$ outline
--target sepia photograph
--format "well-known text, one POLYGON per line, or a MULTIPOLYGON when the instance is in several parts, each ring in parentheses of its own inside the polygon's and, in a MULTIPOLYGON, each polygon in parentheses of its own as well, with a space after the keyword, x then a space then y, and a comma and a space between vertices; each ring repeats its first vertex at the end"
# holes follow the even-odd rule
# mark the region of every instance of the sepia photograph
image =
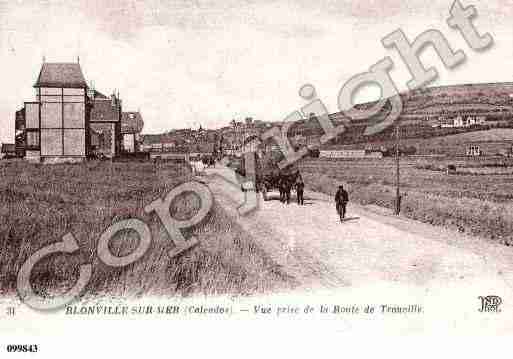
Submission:
MULTIPOLYGON (((366 344, 371 338, 414 336, 420 339, 483 336, 495 338, 513 334, 513 19, 513 3, 508 0, 409 0, 222 0, 72 0, 0 1, 0 122, 0 358, 21 355, 44 358, 160 356, 170 352, 188 354, 192 345, 209 356, 220 339, 238 343, 219 352, 227 356, 246 356, 245 342, 261 338, 247 356, 268 348, 275 355, 339 356, 342 348, 316 345, 324 339, 333 344, 346 340, 381 355, 380 347, 366 344), (73 344, 77 337, 99 340, 81 347, 73 344)), ((472 351, 474 355, 494 355, 491 349, 472 351)))

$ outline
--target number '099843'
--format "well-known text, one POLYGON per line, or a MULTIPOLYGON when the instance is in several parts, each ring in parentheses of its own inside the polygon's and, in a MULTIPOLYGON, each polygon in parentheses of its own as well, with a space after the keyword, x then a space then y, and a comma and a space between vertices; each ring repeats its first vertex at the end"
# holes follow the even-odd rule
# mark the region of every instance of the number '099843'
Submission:
POLYGON ((38 352, 39 348, 36 344, 31 345, 27 345, 11 344, 6 347, 7 352, 12 353, 18 352, 23 353, 33 353, 38 352))

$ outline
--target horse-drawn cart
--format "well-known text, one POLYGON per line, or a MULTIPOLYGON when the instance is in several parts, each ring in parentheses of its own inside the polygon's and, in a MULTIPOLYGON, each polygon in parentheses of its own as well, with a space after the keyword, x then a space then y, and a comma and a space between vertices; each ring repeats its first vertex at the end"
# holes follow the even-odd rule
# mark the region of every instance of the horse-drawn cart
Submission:
MULTIPOLYGON (((287 184, 292 187, 300 175, 299 170, 296 165, 290 165, 284 168, 279 168, 277 159, 265 154, 260 156, 255 153, 251 153, 250 155, 247 154, 243 156, 236 169, 236 172, 248 180, 254 182, 254 190, 263 194, 264 200, 270 199, 269 192, 279 192, 281 186, 287 184), (248 164, 248 157, 251 162, 248 164)), ((248 190, 241 184, 241 190, 243 191, 248 190)))

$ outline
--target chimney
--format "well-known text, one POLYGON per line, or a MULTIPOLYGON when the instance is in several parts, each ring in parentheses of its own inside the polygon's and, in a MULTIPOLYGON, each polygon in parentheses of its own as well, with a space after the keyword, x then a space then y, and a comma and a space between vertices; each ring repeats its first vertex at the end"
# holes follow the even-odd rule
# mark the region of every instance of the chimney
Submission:
POLYGON ((94 100, 95 94, 94 82, 91 82, 91 84, 87 91, 87 94, 90 100, 94 100))
POLYGON ((111 104, 113 108, 116 107, 116 96, 114 92, 111 96, 111 104))

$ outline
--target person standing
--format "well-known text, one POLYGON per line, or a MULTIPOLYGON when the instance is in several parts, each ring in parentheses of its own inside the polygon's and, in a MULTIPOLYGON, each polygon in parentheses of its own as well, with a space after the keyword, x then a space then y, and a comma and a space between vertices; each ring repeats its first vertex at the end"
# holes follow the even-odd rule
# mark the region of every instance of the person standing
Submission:
POLYGON ((347 191, 343 188, 343 185, 339 185, 338 191, 337 192, 335 196, 336 208, 338 214, 342 223, 346 213, 346 208, 349 198, 348 200, 348 195, 347 191))
POLYGON ((284 185, 285 199, 286 204, 290 204, 291 192, 292 188, 292 184, 289 178, 288 178, 284 181, 284 185))
POLYGON ((285 185, 284 178, 280 175, 278 180, 278 184, 280 195, 280 202, 284 203, 285 201, 285 185))
POLYGON ((298 177, 297 181, 296 182, 296 186, 297 201, 298 205, 304 205, 304 196, 303 198, 304 190, 304 183, 301 177, 298 177))

